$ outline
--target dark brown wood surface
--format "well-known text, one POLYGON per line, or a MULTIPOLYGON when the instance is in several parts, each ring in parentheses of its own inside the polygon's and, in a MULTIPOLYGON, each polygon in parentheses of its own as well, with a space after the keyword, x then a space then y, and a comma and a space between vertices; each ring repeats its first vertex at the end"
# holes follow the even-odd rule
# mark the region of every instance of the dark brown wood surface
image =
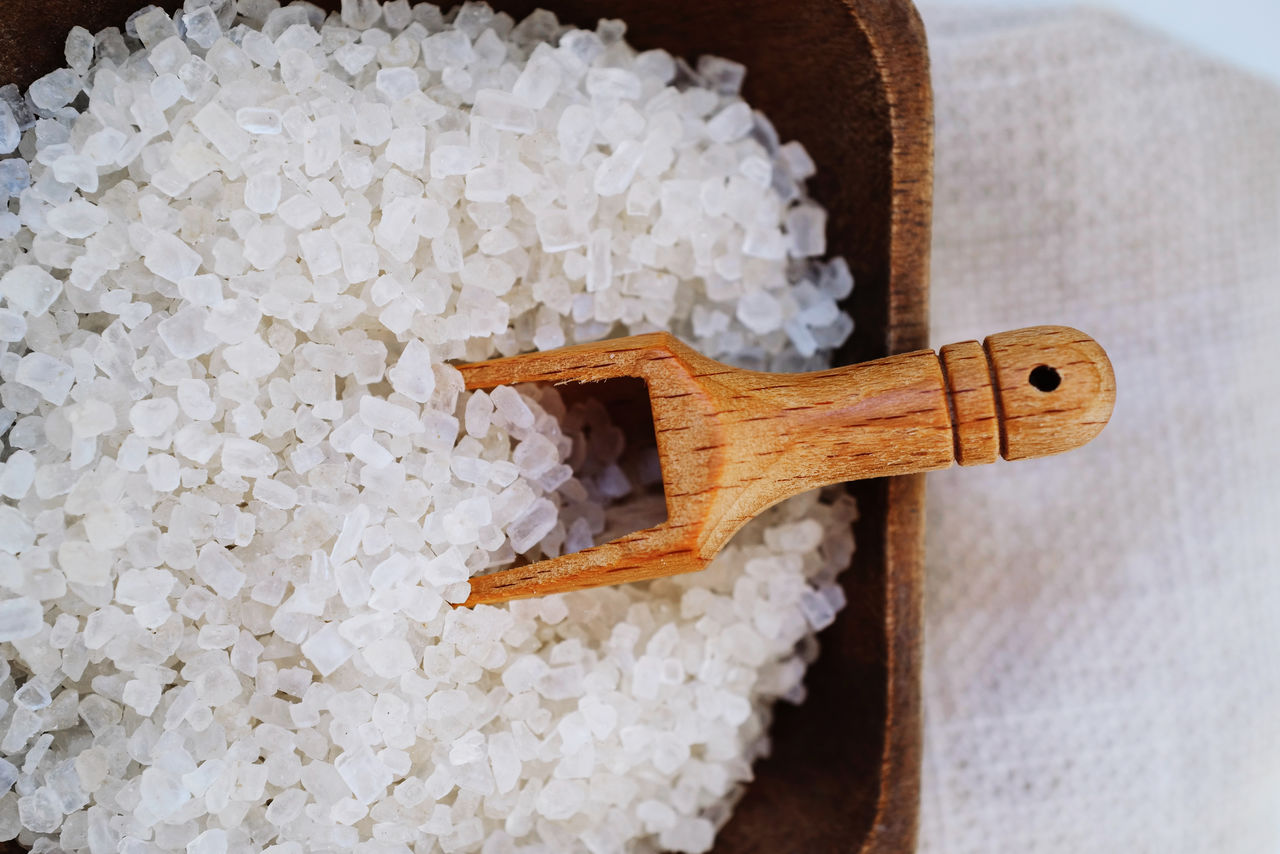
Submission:
MULTIPOLYGON (((518 17, 543 4, 571 23, 589 26, 602 16, 627 20, 629 41, 641 48, 662 47, 686 58, 713 52, 748 64, 746 98, 772 118, 784 139, 801 139, 820 168, 810 189, 829 210, 828 244, 847 259, 858 283, 846 305, 858 327, 839 359, 845 365, 927 346, 927 292, 932 182, 932 109, 924 28, 909 0, 745 0, 690 3, 685 0, 498 0, 493 5, 518 17)), ((821 637, 823 653, 806 678, 810 697, 801 707, 779 706, 773 729, 773 755, 756 765, 756 778, 716 843, 720 854, 906 853, 915 849, 920 757, 920 655, 924 485, 922 474, 860 482, 854 489, 860 505, 855 563, 842 579, 851 604, 821 637)), ((62 64, 62 45, 69 27, 119 26, 144 0, 4 0, 0 8, 0 81, 24 84, 62 64)), ((162 0, 158 5, 175 9, 180 0, 162 0)), ((319 5, 334 9, 338 0, 320 0, 319 5)))

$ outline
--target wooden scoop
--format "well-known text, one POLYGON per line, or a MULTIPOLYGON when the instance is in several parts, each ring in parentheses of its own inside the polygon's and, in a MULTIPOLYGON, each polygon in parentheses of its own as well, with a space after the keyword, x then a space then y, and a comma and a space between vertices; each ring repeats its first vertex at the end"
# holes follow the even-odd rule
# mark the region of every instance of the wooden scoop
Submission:
POLYGON ((787 375, 740 370, 709 359, 662 332, 459 366, 469 390, 522 382, 583 383, 626 377, 642 379, 648 389, 668 511, 667 522, 589 549, 473 578, 467 606, 648 579, 702 570, 742 525, 774 503, 810 489, 856 479, 922 472, 960 465, 1046 456, 1077 448, 1098 434, 1111 416, 1115 393, 1113 370, 1104 351, 1093 339, 1071 328, 1046 326, 1023 329, 942 347, 940 353, 924 350, 819 372, 787 375))

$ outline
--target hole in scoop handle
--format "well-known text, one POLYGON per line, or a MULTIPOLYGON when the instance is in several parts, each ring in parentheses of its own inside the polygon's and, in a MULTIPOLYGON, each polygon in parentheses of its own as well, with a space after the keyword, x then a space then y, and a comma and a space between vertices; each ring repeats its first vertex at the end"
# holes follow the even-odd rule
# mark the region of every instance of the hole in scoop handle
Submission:
POLYGON ((1058 454, 1085 445, 1103 429, 1113 411, 1115 396, 1114 372, 1105 351, 1094 339, 1072 328, 1042 325, 988 336, 981 345, 972 341, 944 346, 939 353, 946 381, 954 431, 956 460, 963 466, 995 461, 997 452, 1009 461, 1058 454))

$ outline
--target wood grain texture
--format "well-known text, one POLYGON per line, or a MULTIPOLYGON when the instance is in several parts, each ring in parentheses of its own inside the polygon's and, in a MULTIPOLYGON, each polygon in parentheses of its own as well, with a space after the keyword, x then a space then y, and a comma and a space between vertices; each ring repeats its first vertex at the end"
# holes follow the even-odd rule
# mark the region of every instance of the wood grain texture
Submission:
POLYGON ((952 414, 956 437, 955 454, 957 462, 963 466, 995 462, 999 455, 1000 437, 996 403, 990 366, 984 350, 977 341, 969 341, 944 346, 939 352, 952 402, 952 414))
POLYGON ((775 503, 814 488, 867 478, 920 473, 950 466, 979 429, 984 443, 999 435, 1005 457, 1017 459, 1060 453, 1084 444, 1102 429, 1114 404, 1114 382, 1108 357, 1090 337, 1065 327, 1037 327, 988 336, 985 350, 974 341, 943 348, 943 356, 924 350, 819 372, 788 374, 741 370, 707 358, 666 333, 641 335, 458 366, 469 390, 524 383, 589 384, 621 378, 641 379, 647 392, 664 482, 668 518, 661 524, 585 550, 474 578, 465 607, 701 571, 744 524, 775 503), (975 409, 995 411, 996 417, 976 422, 969 412, 975 409), (1054 388, 1037 387, 1040 370, 1051 374, 1054 388))
MULTIPOLYGON (((829 210, 828 246, 848 260, 858 284, 842 307, 854 317, 858 330, 837 360, 845 364, 926 347, 932 180, 932 106, 925 32, 910 0, 749 0, 688 3, 678 0, 493 0, 493 6, 518 16, 544 4, 568 22, 590 26, 598 17, 619 17, 629 22, 628 40, 642 48, 661 47, 690 58, 710 51, 748 64, 745 97, 771 117, 784 139, 801 139, 820 167, 810 190, 829 210)), ((755 765, 755 779, 716 842, 717 853, 776 852, 899 854, 915 849, 920 753, 920 656, 924 479, 915 475, 859 482, 851 487, 859 502, 854 566, 840 578, 851 604, 821 636, 823 653, 805 677, 810 699, 801 707, 781 705, 771 730, 772 754, 755 765)), ((0 80, 25 84, 61 64, 62 43, 70 26, 119 26, 144 0, 5 0, 0 10, 0 80)), ((157 5, 174 10, 180 0, 157 0, 157 5)), ((335 9, 338 0, 316 0, 321 7, 335 9)))
POLYGON ((982 344, 992 366, 999 417, 1002 456, 1011 461, 1058 453, 1084 444, 1101 432, 1113 411, 1116 391, 1114 373, 1105 352, 1094 339, 1068 327, 1044 327, 989 336, 982 344))

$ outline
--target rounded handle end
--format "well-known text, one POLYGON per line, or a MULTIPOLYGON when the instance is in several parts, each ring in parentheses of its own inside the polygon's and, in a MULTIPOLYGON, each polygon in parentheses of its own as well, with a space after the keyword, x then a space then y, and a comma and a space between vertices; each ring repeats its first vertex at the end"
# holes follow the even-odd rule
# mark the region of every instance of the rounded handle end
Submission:
POLYGON ((1001 456, 1010 461, 1058 454, 1082 446, 1095 437, 1108 422, 1115 404, 1115 383, 1113 369, 1105 351, 1093 338, 1069 327, 1043 326, 1010 331, 990 336, 982 342, 992 370, 1001 436, 1001 456))

